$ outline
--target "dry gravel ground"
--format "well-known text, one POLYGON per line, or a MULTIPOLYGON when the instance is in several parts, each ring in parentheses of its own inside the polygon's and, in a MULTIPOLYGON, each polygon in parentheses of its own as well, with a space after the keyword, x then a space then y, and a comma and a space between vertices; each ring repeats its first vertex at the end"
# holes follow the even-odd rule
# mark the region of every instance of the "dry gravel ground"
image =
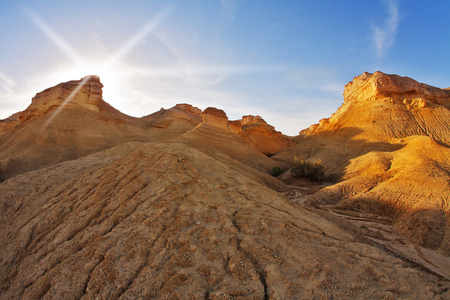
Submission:
POLYGON ((339 227, 332 218, 289 201, 287 197, 246 176, 202 152, 180 143, 127 143, 86 157, 30 172, 0 183, 0 299, 7 299, 215 299, 416 299, 450 299, 450 281, 411 264, 368 242, 356 233, 339 227))

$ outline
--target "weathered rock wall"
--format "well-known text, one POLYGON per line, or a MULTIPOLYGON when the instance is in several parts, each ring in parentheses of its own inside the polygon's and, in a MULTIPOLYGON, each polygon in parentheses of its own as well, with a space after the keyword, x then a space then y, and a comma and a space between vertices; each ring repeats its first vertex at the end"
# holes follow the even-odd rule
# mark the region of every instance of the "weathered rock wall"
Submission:
POLYGON ((427 135, 440 142, 450 145, 450 90, 433 87, 416 81, 411 78, 377 72, 373 74, 365 73, 355 78, 346 87, 344 93, 344 103, 330 118, 321 120, 318 124, 312 125, 308 129, 301 131, 299 135, 308 136, 322 134, 338 134, 347 137, 357 137, 367 139, 375 139, 389 142, 393 138, 403 138, 414 135, 427 135))

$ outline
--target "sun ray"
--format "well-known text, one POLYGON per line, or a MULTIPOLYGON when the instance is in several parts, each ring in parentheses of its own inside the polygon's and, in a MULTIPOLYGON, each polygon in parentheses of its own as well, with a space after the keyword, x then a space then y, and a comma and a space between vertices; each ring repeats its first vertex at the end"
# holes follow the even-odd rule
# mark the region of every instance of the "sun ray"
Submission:
POLYGON ((27 7, 23 7, 24 11, 33 22, 45 33, 48 38, 52 41, 68 56, 74 61, 79 64, 83 63, 84 61, 82 57, 62 38, 45 22, 35 13, 31 9, 27 7))
POLYGON ((106 65, 107 68, 111 66, 126 55, 130 51, 147 35, 157 27, 167 16, 173 8, 168 6, 167 8, 158 13, 152 20, 147 23, 135 34, 116 52, 107 60, 106 65))
MULTIPOLYGON (((24 11, 28 16, 47 37, 61 50, 76 63, 76 66, 65 69, 62 73, 78 74, 82 76, 91 75, 100 75, 113 78, 120 75, 113 76, 112 74, 123 74, 123 72, 116 72, 113 68, 118 66, 122 59, 143 40, 146 36, 157 28, 167 17, 174 7, 169 6, 160 11, 148 22, 143 25, 139 30, 123 43, 121 47, 111 55, 106 56, 103 61, 87 61, 64 40, 50 25, 45 22, 33 11, 27 7, 23 7, 24 11)), ((207 84, 217 84, 229 75, 237 73, 248 73, 270 71, 278 70, 280 66, 269 65, 261 66, 255 66, 243 64, 235 65, 206 65, 192 64, 185 62, 180 63, 159 68, 130 68, 127 64, 121 67, 131 71, 135 75, 171 77, 179 78, 195 84, 207 82, 207 84), (205 76, 209 77, 215 75, 219 76, 214 80, 204 80, 205 76)), ((48 127, 65 106, 70 102, 73 97, 86 83, 90 76, 86 76, 79 85, 62 103, 53 113, 44 125, 41 131, 48 127)), ((114 84, 121 84, 118 81, 114 84)))
MULTIPOLYGON (((135 34, 116 52, 104 63, 98 66, 104 71, 108 70, 139 43, 144 37, 158 26, 166 17, 173 8, 169 7, 159 13, 149 22, 145 24, 145 26, 135 34)), ((49 39, 54 42, 56 46, 74 61, 79 67, 88 65, 83 58, 61 37, 44 21, 34 12, 29 8, 24 6, 23 9, 28 16, 49 39)), ((56 117, 61 111, 71 100, 76 94, 87 82, 92 77, 88 74, 80 83, 77 87, 62 103, 52 114, 42 127, 39 132, 42 132, 56 117)))
POLYGON ((83 78, 83 79, 77 87, 70 93, 68 97, 66 97, 62 104, 54 111, 50 117, 41 128, 40 131, 41 133, 45 128, 49 127, 48 126, 61 111, 71 100, 76 94, 88 81, 91 77, 90 75, 87 76, 83 78))

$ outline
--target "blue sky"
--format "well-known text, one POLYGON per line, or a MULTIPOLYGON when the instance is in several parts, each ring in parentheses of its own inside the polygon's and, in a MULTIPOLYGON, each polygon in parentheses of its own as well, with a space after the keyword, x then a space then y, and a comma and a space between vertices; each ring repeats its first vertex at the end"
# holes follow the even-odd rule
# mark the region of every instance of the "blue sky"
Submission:
POLYGON ((104 85, 104 99, 122 112, 138 117, 181 103, 189 103, 202 109, 211 106, 223 109, 230 119, 238 119, 243 115, 258 114, 285 134, 295 135, 301 130, 332 114, 342 103, 344 86, 356 76, 366 72, 379 71, 407 76, 428 84, 443 88, 450 86, 450 1, 383 0, 377 1, 295 1, 205 0, 179 1, 119 0, 14 1, 2 0, 0 6, 0 119, 26 108, 35 94, 58 83, 91 75, 99 75, 104 85))

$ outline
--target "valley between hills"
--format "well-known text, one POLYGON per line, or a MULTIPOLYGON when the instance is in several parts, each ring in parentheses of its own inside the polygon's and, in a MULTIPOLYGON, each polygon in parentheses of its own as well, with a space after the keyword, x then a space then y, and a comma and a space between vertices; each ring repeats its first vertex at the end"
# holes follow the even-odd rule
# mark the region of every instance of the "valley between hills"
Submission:
POLYGON ((36 94, 28 108, 0 122, 0 299, 450 299, 450 90, 433 87, 406 77, 375 72, 359 75, 345 86, 343 104, 333 115, 291 137, 277 131, 260 116, 246 115, 239 120, 230 120, 222 109, 211 107, 201 110, 189 104, 180 104, 137 119, 122 113, 103 100, 101 79, 96 76, 62 83, 36 94), (313 177, 294 172, 300 162, 320 166, 320 176, 313 177))

